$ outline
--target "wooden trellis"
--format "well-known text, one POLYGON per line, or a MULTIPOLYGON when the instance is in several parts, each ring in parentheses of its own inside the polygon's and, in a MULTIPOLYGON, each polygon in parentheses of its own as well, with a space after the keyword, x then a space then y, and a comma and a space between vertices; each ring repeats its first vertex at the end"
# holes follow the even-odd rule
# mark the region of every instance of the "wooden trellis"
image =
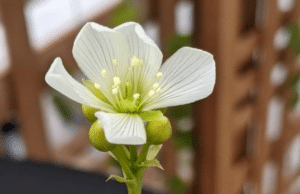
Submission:
POLYGON ((213 95, 207 99, 197 103, 198 127, 199 135, 202 141, 200 147, 196 150, 198 154, 196 158, 195 166, 197 170, 197 177, 194 183, 193 193, 244 193, 244 189, 248 186, 248 193, 262 193, 262 180, 264 165, 270 160, 274 160, 278 165, 278 177, 273 177, 277 181, 274 187, 276 193, 282 193, 296 179, 296 171, 292 178, 285 179, 282 175, 283 167, 283 158, 287 148, 294 136, 300 132, 300 118, 293 118, 288 108, 290 99, 270 83, 270 73, 276 62, 283 59, 288 67, 290 75, 292 75, 296 64, 291 55, 282 58, 282 53, 274 48, 273 40, 277 29, 282 25, 287 25, 291 22, 299 21, 299 1, 295 1, 293 10, 285 14, 279 11, 276 0, 262 1, 233 0, 229 1, 215 0, 197 0, 196 5, 196 30, 195 35, 196 45, 213 53, 217 64, 217 83, 213 95), (272 143, 266 139, 266 132, 268 105, 273 96, 278 96, 285 101, 283 123, 281 137, 272 143), (262 22, 258 28, 255 24, 255 11, 259 7, 262 11, 260 15, 256 17, 261 17, 262 22), (253 59, 253 52, 258 52, 258 59, 253 59))

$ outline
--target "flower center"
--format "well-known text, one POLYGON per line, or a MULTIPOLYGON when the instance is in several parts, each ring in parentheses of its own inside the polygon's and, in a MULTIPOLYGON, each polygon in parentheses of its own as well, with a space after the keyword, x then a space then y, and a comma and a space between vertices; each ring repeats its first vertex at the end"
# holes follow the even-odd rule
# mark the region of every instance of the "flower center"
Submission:
MULTIPOLYGON (((156 74, 155 80, 149 79, 154 82, 150 89, 145 76, 142 76, 146 73, 143 68, 144 64, 144 60, 140 59, 134 55, 130 61, 130 65, 126 72, 119 72, 118 69, 115 71, 120 73, 121 78, 117 75, 114 76, 110 74, 104 69, 101 70, 101 75, 104 79, 105 84, 111 83, 111 91, 112 97, 106 92, 109 92, 109 87, 104 87, 104 88, 97 83, 89 84, 86 82, 84 85, 90 89, 97 97, 102 96, 101 100, 105 99, 104 100, 115 107, 116 111, 123 113, 135 113, 140 112, 144 103, 150 98, 161 93, 161 89, 158 81, 163 75, 162 71, 156 74)), ((119 63, 116 59, 112 59, 112 65, 116 68, 118 68, 119 63)))

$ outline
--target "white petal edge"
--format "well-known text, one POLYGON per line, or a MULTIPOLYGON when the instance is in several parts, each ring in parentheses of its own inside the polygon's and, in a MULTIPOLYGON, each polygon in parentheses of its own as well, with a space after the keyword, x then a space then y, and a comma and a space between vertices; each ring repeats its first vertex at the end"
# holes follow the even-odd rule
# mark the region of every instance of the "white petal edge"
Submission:
POLYGON ((125 37, 129 46, 131 58, 133 56, 139 57, 137 58, 144 60, 144 64, 141 68, 137 68, 136 74, 141 76, 136 81, 136 83, 139 83, 139 87, 148 91, 148 89, 153 82, 156 74, 162 63, 163 54, 153 40, 148 37, 140 24, 133 22, 128 22, 118 26, 114 28, 114 30, 122 33, 125 37))
POLYGON ((81 104, 82 104, 102 110, 102 111, 115 112, 112 106, 109 105, 103 102, 96 97, 84 86, 71 77, 64 67, 61 58, 59 58, 59 57, 55 59, 50 68, 46 74, 45 79, 46 83, 53 88, 66 96, 71 99, 81 104))
POLYGON ((129 51, 126 39, 122 34, 114 30, 104 26, 92 22, 88 22, 81 30, 75 39, 72 51, 75 59, 77 63, 80 68, 89 79, 101 85, 102 91, 107 97, 109 100, 112 96, 111 92, 112 78, 115 76, 119 76, 123 81, 124 72, 128 70, 129 51), (104 69, 107 73, 107 76, 102 76, 102 72, 104 69), (113 60, 117 60, 117 66, 113 65, 113 60))
POLYGON ((202 50, 188 47, 183 47, 170 57, 163 65, 160 70, 164 74, 159 83, 161 88, 161 94, 155 94, 153 97, 148 99, 143 109, 145 111, 160 108, 180 105, 187 104, 197 101, 204 98, 208 96, 212 93, 215 83, 216 75, 215 62, 211 54, 202 50))
POLYGON ((115 144, 136 145, 141 145, 146 143, 146 133, 143 121, 142 120, 138 115, 131 114, 117 113, 116 114, 112 113, 96 112, 95 115, 102 123, 105 136, 108 142, 115 144))

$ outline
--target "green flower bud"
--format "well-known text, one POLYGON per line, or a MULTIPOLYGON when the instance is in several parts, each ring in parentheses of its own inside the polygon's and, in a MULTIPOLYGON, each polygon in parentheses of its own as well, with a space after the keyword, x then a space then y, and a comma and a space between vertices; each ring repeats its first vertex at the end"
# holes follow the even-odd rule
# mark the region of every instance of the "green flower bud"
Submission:
POLYGON ((94 108, 84 105, 82 105, 82 110, 84 115, 87 119, 93 123, 97 120, 97 117, 93 114, 95 114, 95 112, 99 111, 98 109, 94 108))
POLYGON ((105 152, 109 151, 114 149, 116 145, 114 144, 109 143, 106 139, 104 133, 102 125, 100 121, 98 120, 94 122, 90 129, 89 134, 89 139, 91 143, 94 147, 100 151, 105 152))
POLYGON ((152 144, 157 145, 161 144, 165 142, 170 138, 172 134, 172 130, 171 125, 169 119, 161 114, 162 116, 159 117, 154 120, 148 121, 146 126, 147 142, 148 143, 152 144))

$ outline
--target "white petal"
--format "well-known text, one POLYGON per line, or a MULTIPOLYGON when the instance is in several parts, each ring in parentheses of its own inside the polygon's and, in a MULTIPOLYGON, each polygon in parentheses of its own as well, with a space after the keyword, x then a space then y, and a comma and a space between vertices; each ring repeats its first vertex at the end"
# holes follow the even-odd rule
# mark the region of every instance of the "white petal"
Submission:
POLYGON ((96 97, 85 87, 70 76, 63 66, 61 58, 56 58, 52 64, 46 75, 45 79, 46 83, 56 90, 73 100, 81 104, 100 109, 104 111, 113 112, 115 112, 112 106, 109 105, 103 102, 96 97))
POLYGON ((142 120, 138 115, 118 113, 118 114, 107 113, 101 112, 96 112, 95 115, 98 119, 102 122, 105 135, 106 138, 108 142, 116 144, 137 145, 145 144, 146 142, 146 134, 144 124, 142 120))
POLYGON ((123 80, 122 76, 124 71, 127 71, 128 68, 129 52, 128 46, 125 37, 120 33, 114 30, 100 25, 92 22, 88 22, 82 29, 77 36, 75 40, 72 52, 74 57, 80 68, 86 75, 88 78, 104 87, 102 92, 107 95, 111 95, 111 91, 112 79, 115 76, 121 76, 121 80, 123 80), (104 69, 107 73, 106 77, 101 76, 104 69), (117 65, 113 65, 114 60, 116 59, 117 65), (102 85, 102 83, 106 83, 102 85))
POLYGON ((204 51, 197 49, 186 47, 180 49, 172 56, 166 61, 160 70, 164 74, 159 83, 161 90, 161 94, 156 94, 145 103, 144 110, 148 110, 166 107, 181 105, 191 103, 197 101, 206 97, 212 93, 215 84, 216 74, 215 66, 215 62, 212 55, 204 51))
POLYGON ((129 47, 130 53, 130 57, 135 56, 144 61, 142 68, 137 67, 135 75, 140 75, 134 78, 134 82, 139 84, 139 86, 141 89, 150 87, 150 81, 154 79, 156 74, 161 65, 163 56, 160 50, 154 42, 154 41, 149 38, 146 34, 142 27, 137 23, 131 22, 127 22, 113 29, 122 33, 126 37, 129 47))

